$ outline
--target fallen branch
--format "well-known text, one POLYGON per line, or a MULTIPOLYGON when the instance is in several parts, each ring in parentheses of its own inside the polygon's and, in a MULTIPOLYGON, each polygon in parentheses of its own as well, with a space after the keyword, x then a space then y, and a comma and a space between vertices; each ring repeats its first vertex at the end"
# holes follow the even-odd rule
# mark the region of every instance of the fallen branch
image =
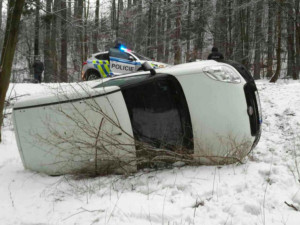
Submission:
POLYGON ((299 209, 292 204, 290 204, 285 201, 284 203, 288 206, 295 210, 296 211, 300 211, 299 209))

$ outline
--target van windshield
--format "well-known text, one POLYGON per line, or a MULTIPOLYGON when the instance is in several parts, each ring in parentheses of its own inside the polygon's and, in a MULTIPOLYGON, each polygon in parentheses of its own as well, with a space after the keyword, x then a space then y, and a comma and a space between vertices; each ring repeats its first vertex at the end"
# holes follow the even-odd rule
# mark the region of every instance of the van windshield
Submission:
POLYGON ((129 77, 117 78, 109 80, 106 82, 104 82, 94 87, 95 88, 105 87, 114 86, 122 87, 125 86, 140 82, 148 77, 149 77, 148 73, 147 75, 137 75, 129 77))

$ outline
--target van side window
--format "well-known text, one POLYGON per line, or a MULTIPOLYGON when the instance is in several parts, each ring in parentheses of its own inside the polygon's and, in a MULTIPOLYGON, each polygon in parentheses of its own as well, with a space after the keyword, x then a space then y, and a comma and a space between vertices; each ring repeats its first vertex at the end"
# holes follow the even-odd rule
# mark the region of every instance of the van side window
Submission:
POLYGON ((181 87, 177 79, 169 75, 168 77, 152 79, 151 81, 146 82, 125 88, 122 91, 127 107, 131 121, 135 139, 142 142, 145 142, 157 148, 164 148, 176 151, 176 150, 193 152, 193 137, 190 116, 186 101, 181 87))

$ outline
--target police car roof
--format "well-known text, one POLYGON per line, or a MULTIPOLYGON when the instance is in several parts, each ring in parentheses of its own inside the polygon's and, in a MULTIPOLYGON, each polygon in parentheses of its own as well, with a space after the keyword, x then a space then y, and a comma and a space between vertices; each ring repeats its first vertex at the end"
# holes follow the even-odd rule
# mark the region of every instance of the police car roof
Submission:
POLYGON ((106 54, 110 52, 106 51, 103 51, 105 52, 101 52, 93 53, 92 56, 94 56, 100 54, 106 54))

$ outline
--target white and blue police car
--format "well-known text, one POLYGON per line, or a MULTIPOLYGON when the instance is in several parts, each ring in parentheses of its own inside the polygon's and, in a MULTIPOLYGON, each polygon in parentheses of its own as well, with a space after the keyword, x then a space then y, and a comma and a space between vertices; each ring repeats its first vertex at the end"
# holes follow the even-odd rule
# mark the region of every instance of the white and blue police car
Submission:
POLYGON ((105 78, 117 75, 132 73, 139 70, 142 70, 142 64, 147 61, 154 69, 167 67, 169 65, 159 62, 153 61, 149 58, 128 49, 123 45, 121 45, 117 48, 110 48, 109 51, 95 53, 83 63, 82 73, 81 71, 82 80, 93 80, 101 78, 105 78))

